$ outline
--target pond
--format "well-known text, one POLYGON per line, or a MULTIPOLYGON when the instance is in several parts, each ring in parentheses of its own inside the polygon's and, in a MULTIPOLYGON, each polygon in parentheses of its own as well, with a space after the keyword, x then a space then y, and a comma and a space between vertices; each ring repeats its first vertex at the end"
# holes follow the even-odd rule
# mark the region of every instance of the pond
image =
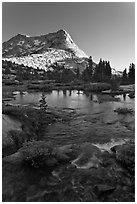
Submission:
MULTIPOLYGON (((55 91, 55 90, 49 93, 45 93, 48 106, 52 107, 63 108, 78 109, 76 110, 85 113, 100 111, 108 111, 108 109, 112 109, 113 110, 118 107, 127 107, 135 109, 134 108, 134 99, 130 99, 127 95, 120 95, 115 98, 119 98, 119 102, 105 100, 104 103, 100 103, 101 99, 107 96, 99 94, 89 93, 85 93, 82 91, 79 92, 75 90, 73 91, 68 91, 70 90, 64 91, 55 91)), ((20 104, 24 105, 29 104, 38 104, 41 97, 42 92, 24 92, 24 94, 20 94, 20 92, 17 92, 15 97, 12 101, 13 104, 20 104)))
MULTIPOLYGON (((114 98, 109 95, 104 94, 86 93, 82 91, 79 92, 75 90, 73 91, 55 91, 55 90, 49 93, 46 93, 46 100, 49 107, 54 108, 65 111, 70 113, 76 112, 75 116, 74 116, 70 122, 63 122, 61 121, 51 125, 48 128, 45 135, 45 141, 47 138, 54 143, 59 145, 63 144, 80 143, 84 141, 94 142, 99 143, 109 142, 111 139, 132 138, 134 137, 134 126, 135 128, 134 119, 134 114, 121 115, 114 112, 115 109, 121 107, 130 108, 134 110, 135 108, 135 99, 129 99, 128 94, 115 96, 114 98)), ((15 98, 10 102, 14 104, 18 104, 27 105, 27 104, 38 105, 42 94, 42 92, 24 92, 24 94, 20 94, 20 92, 16 92, 15 98)))

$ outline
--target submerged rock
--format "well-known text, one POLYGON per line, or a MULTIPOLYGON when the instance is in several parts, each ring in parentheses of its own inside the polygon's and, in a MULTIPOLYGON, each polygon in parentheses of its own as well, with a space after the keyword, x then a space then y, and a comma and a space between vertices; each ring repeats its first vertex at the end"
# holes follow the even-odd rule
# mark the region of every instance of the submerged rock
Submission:
POLYGON ((81 145, 81 153, 78 157, 78 158, 73 161, 72 164, 76 166, 78 168, 85 169, 94 168, 92 167, 97 168, 98 168, 101 162, 101 160, 99 158, 101 154, 101 153, 100 149, 89 143, 84 143, 86 144, 81 145))

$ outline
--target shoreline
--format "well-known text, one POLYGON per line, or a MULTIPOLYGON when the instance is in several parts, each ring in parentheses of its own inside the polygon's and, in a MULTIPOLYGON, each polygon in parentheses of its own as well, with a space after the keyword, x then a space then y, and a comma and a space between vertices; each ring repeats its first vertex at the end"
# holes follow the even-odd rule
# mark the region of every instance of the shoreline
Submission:
POLYGON ((27 91, 27 92, 31 91, 40 92, 38 91, 50 92, 54 90, 59 91, 74 90, 88 92, 98 93, 112 95, 117 95, 129 93, 135 93, 135 89, 134 85, 132 85, 120 86, 120 89, 115 91, 111 91, 109 85, 104 83, 97 83, 78 85, 59 85, 61 86, 53 85, 33 84, 29 84, 31 83, 28 81, 20 85, 2 85, 2 99, 10 98, 14 98, 15 94, 12 92, 19 91, 22 93, 22 92, 27 91))

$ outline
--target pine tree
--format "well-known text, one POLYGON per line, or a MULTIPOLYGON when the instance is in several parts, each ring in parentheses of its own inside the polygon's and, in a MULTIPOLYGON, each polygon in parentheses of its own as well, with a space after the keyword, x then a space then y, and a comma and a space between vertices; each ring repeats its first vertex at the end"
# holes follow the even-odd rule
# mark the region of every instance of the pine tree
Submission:
POLYGON ((111 68, 109 60, 108 63, 106 60, 106 75, 108 79, 111 79, 111 68))
POLYGON ((90 79, 90 81, 92 81, 93 75, 93 61, 91 56, 90 55, 88 62, 89 60, 88 72, 90 79))
POLYGON ((78 66, 76 70, 76 76, 78 80, 80 77, 80 71, 78 66))
POLYGON ((133 63, 131 65, 130 63, 128 76, 130 83, 135 83, 135 66, 133 63))
POLYGON ((87 82, 91 82, 93 78, 93 61, 91 55, 88 60, 88 65, 84 71, 82 73, 82 79, 87 82))
POLYGON ((99 64, 96 65, 94 76, 94 80, 100 82, 110 82, 111 76, 111 68, 109 60, 108 62, 103 60, 103 62, 101 58, 100 59, 99 64))
POLYGON ((101 57, 100 59, 99 64, 96 65, 94 76, 94 80, 98 82, 101 82, 102 81, 102 77, 103 73, 102 74, 103 66, 103 62, 101 57))
POLYGON ((128 82, 128 80, 127 69, 125 68, 122 75, 122 84, 127 84, 128 82))
POLYGON ((47 106, 48 108, 46 100, 46 95, 43 93, 42 92, 41 98, 39 102, 40 102, 40 110, 43 114, 44 113, 47 111, 47 106))
POLYGON ((44 135, 45 129, 48 123, 47 122, 47 109, 48 105, 47 107, 46 97, 44 93, 42 93, 41 98, 39 102, 40 102, 40 108, 39 112, 37 116, 37 123, 35 129, 36 127, 36 134, 38 138, 38 139, 42 139, 40 138, 44 135))

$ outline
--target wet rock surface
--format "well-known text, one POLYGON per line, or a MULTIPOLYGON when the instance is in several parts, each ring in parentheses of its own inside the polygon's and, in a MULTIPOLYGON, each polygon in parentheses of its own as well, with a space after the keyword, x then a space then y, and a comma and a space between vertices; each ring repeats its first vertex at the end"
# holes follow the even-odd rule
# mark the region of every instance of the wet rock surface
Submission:
POLYGON ((101 162, 99 158, 101 154, 101 153, 100 149, 93 145, 89 143, 85 143, 80 146, 81 151, 80 155, 71 163, 74 165, 78 168, 83 169, 98 168, 100 164, 100 162, 101 162))

